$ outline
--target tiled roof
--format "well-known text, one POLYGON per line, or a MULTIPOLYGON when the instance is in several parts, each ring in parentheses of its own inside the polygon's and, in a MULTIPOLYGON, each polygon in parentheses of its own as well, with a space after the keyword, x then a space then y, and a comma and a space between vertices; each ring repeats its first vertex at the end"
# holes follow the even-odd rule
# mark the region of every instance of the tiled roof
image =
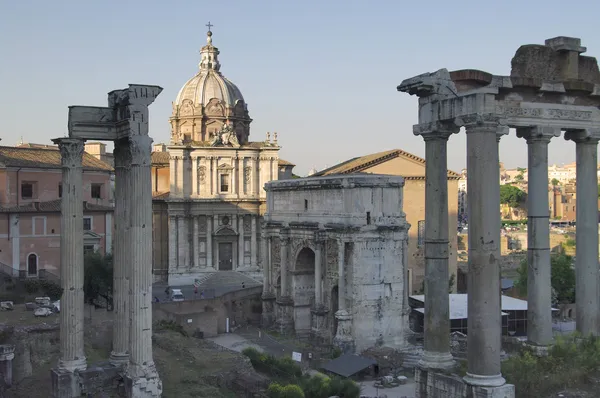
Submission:
POLYGON ((280 158, 278 161, 278 165, 281 166, 296 166, 296 165, 288 161, 284 160, 280 158))
POLYGON ((152 152, 151 155, 151 162, 153 166, 168 166, 169 164, 170 155, 169 152, 164 151, 166 152, 152 152))
MULTIPOLYGON (((425 165, 425 159, 399 149, 395 149, 393 150, 385 151, 359 157, 353 158, 318 172, 312 176, 322 176, 338 174, 348 174, 361 172, 368 168, 398 157, 404 157, 425 165)), ((460 174, 449 170, 448 175, 449 178, 460 178, 460 174)), ((411 179, 418 178, 424 178, 424 174, 423 177, 407 177, 411 179)))
POLYGON ((165 192, 153 192, 152 195, 152 199, 155 200, 165 200, 169 198, 170 191, 169 193, 169 191, 165 192))
MULTIPOLYGON (((35 168, 61 168, 61 155, 58 148, 48 147, 49 148, 29 147, 18 147, 0 146, 0 168, 16 167, 35 168)), ((113 171, 112 167, 108 164, 85 152, 83 154, 83 170, 113 171)))
MULTIPOLYGON (((30 213, 34 212, 43 213, 61 212, 61 199, 57 199, 57 200, 24 204, 19 206, 9 207, 0 207, 0 212, 5 213, 30 213)), ((110 212, 115 211, 113 207, 86 202, 84 201, 83 212, 110 212)))

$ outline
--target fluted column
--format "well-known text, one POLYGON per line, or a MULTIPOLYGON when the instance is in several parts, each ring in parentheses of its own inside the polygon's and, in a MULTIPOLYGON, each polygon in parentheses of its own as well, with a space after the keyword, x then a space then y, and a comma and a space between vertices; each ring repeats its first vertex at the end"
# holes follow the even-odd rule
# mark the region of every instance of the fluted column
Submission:
POLYGON ((500 218, 499 171, 499 134, 506 134, 508 129, 500 128, 497 122, 486 120, 494 118, 481 116, 479 121, 466 126, 467 140, 468 208, 469 229, 468 313, 469 324, 468 343, 468 371, 464 379, 468 384, 491 387, 504 385, 505 381, 501 373, 501 314, 500 271, 500 234, 501 222, 500 218))
POLYGON ((199 223, 198 216, 194 215, 193 218, 193 257, 194 255, 193 262, 193 266, 196 268, 200 267, 199 266, 199 243, 200 245, 199 238, 199 223))
POLYGON ((342 240, 338 240, 338 303, 338 310, 345 312, 346 310, 346 280, 344 262, 345 264, 344 253, 345 244, 342 240))
POLYGON ((188 246, 189 240, 187 232, 187 221, 185 216, 181 215, 177 217, 178 233, 178 266, 186 268, 189 267, 188 254, 188 246))
POLYGON ((60 319, 60 348, 59 369, 70 371, 85 369, 87 365, 84 349, 84 295, 83 290, 84 274, 83 229, 82 160, 84 149, 83 139, 60 138, 52 141, 58 145, 61 154, 63 195, 61 201, 61 233, 60 242, 61 264, 60 271, 62 292, 60 319))
POLYGON ((258 167, 257 169, 258 161, 257 157, 252 157, 250 161, 250 165, 251 169, 250 172, 250 190, 249 194, 251 195, 255 195, 256 194, 258 167))
POLYGON ((130 183, 129 198, 131 204, 130 223, 130 237, 131 241, 130 250, 131 261, 130 268, 130 361, 128 368, 128 374, 133 377, 156 378, 157 376, 152 353, 152 274, 150 266, 152 259, 152 207, 151 184, 151 147, 152 139, 147 136, 131 136, 129 140, 132 157, 132 161, 129 179, 130 183))
POLYGON ((289 230, 282 230, 280 233, 280 269, 281 297, 288 297, 289 293, 288 278, 289 266, 288 262, 289 262, 288 254, 289 250, 289 230))
POLYGON ((114 289, 113 294, 114 320, 113 327, 112 350, 109 360, 114 364, 123 364, 129 362, 129 276, 127 270, 131 263, 130 258, 130 243, 129 222, 131 201, 129 200, 130 176, 129 170, 131 163, 131 154, 128 139, 115 141, 114 151, 115 173, 115 244, 113 272, 113 281, 114 289))
POLYGON ((315 280, 315 307, 319 308, 323 305, 322 288, 322 253, 321 246, 322 244, 320 239, 317 239, 315 243, 315 276, 314 274, 315 280))
POLYGON ((242 157, 238 157, 237 161, 238 165, 238 182, 237 191, 238 197, 240 197, 244 195, 244 158, 242 157))
POLYGON ((257 217, 259 217, 255 215, 251 215, 251 267, 255 268, 258 267, 257 260, 258 247, 257 240, 257 217))
POLYGON ((271 284, 269 270, 269 266, 268 239, 264 230, 261 234, 261 251, 263 271, 263 296, 269 293, 271 289, 270 284, 271 284))
POLYGON ((567 131, 565 138, 576 142, 576 171, 577 175, 576 200, 576 262, 575 266, 576 278, 576 327, 578 332, 585 336, 592 335, 600 336, 600 315, 598 250, 597 187, 597 150, 600 137, 600 130, 593 130, 575 130, 567 131))
POLYGON ((423 125, 416 125, 414 130, 423 137, 426 147, 425 217, 425 282, 424 353, 419 365, 426 368, 441 369, 452 367, 454 363, 450 350, 450 327, 448 286, 449 282, 449 226, 447 160, 447 141, 451 134, 458 133, 459 129, 454 123, 435 123, 423 125))
POLYGON ((218 158, 216 157, 211 157, 211 167, 212 165, 211 173, 212 179, 211 177, 212 183, 212 195, 216 195, 219 193, 218 190, 218 183, 217 179, 218 175, 217 171, 218 163, 218 158))
POLYGON ((527 139, 528 151, 528 245, 528 272, 527 287, 528 315, 527 332, 528 342, 537 346, 547 346, 552 342, 553 336, 552 330, 551 297, 551 265, 549 219, 548 176, 548 145, 552 137, 560 136, 560 129, 549 127, 517 128, 517 136, 527 139))
POLYGON ((211 216, 207 214, 206 219, 207 224, 206 229, 206 266, 210 268, 214 267, 213 260, 213 255, 212 251, 213 245, 212 241, 213 227, 213 220, 211 216))
POLYGON ((238 216, 238 261, 237 268, 241 268, 244 267, 244 217, 245 216, 242 215, 238 216))
POLYGON ((177 268, 178 263, 177 232, 178 234, 177 223, 177 219, 175 216, 169 215, 169 259, 169 269, 172 270, 177 268))

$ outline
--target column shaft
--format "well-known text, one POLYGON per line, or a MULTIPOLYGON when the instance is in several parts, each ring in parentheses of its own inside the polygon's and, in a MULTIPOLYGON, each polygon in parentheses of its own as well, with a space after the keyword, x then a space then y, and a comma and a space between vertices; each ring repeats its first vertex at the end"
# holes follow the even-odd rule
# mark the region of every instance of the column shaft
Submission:
POLYGON ((321 243, 317 241, 315 249, 315 307, 318 308, 323 305, 322 292, 322 256, 321 243))
POLYGON ((425 228, 425 306, 424 329, 424 354, 421 362, 422 366, 432 368, 447 368, 453 366, 453 360, 450 351, 449 288, 449 225, 448 202, 447 159, 447 140, 452 131, 445 132, 433 131, 427 134, 423 134, 426 146, 425 228))
POLYGON ((129 141, 132 154, 132 162, 130 172, 130 182, 129 199, 131 204, 130 223, 130 234, 131 244, 130 249, 131 263, 129 268, 130 274, 130 362, 128 369, 130 375, 141 377, 149 373, 155 373, 152 351, 152 274, 149 265, 152 259, 152 227, 151 172, 150 161, 152 139, 147 136, 132 136, 129 141))
POLYGON ((576 327, 578 332, 585 336, 592 335, 600 336, 600 317, 598 257, 597 183, 597 148, 600 135, 596 132, 590 136, 591 131, 568 131, 566 138, 576 142, 576 171, 577 175, 576 200, 576 262, 575 266, 576 274, 576 327))
POLYGON ((469 221, 468 292, 468 317, 469 321, 468 344, 468 371, 465 379, 469 384, 487 386, 499 386, 506 383, 501 374, 501 299, 499 275, 500 247, 500 231, 501 227, 499 189, 499 142, 497 138, 498 125, 493 123, 484 123, 467 127, 468 217, 469 221))
POLYGON ((199 243, 200 245, 199 238, 199 223, 198 216, 192 216, 193 218, 193 257, 194 255, 193 262, 193 266, 196 268, 200 267, 199 266, 199 243))
POLYGON ((115 167, 115 218, 116 228, 113 276, 114 289, 113 294, 113 313, 114 319, 112 349, 110 361, 115 364, 122 364, 127 362, 129 358, 129 277, 127 270, 130 265, 130 248, 131 244, 129 230, 130 224, 129 220, 131 203, 129 199, 130 178, 129 167, 131 160, 131 155, 127 139, 115 141, 114 155, 115 167))
POLYGON ((528 310, 527 338, 532 345, 546 346, 552 342, 551 285, 551 273, 548 184, 548 145, 552 136, 560 135, 560 130, 546 127, 518 128, 517 135, 527 139, 528 149, 528 270, 527 290, 528 310))
POLYGON ((257 256, 258 252, 257 235, 257 215, 251 215, 251 267, 257 268, 257 256))
POLYGON ((280 236, 280 262, 281 260, 280 268, 281 276, 280 274, 281 292, 281 297, 289 297, 288 284, 288 251, 289 237, 287 231, 281 231, 280 236))
POLYGON ((338 240, 338 309, 346 311, 346 284, 345 269, 344 265, 345 263, 344 254, 345 244, 342 240, 338 240))
POLYGON ((242 215, 238 216, 238 261, 237 268, 241 268, 244 267, 244 217, 245 216, 242 215))
POLYGON ((214 266, 213 263, 212 245, 213 224, 211 215, 207 215, 206 218, 207 225, 206 228, 206 266, 210 268, 214 266))
POLYGON ((84 281, 83 222, 83 203, 82 160, 84 149, 83 140, 63 138, 53 141, 58 144, 61 155, 63 193, 61 203, 61 234, 60 241, 61 263, 60 274, 63 291, 61 299, 60 326, 60 350, 59 369, 70 371, 86 368, 86 359, 84 349, 84 300, 83 285, 84 281))
MULTIPOLYGON (((174 216, 169 216, 169 238, 168 242, 169 246, 169 269, 171 270, 177 268, 178 260, 177 237, 177 218, 174 216)), ((116 247, 116 241, 115 244, 116 247)))
POLYGON ((268 244, 266 234, 262 232, 261 237, 261 251, 263 271, 263 295, 270 292, 270 285, 268 257, 268 244))

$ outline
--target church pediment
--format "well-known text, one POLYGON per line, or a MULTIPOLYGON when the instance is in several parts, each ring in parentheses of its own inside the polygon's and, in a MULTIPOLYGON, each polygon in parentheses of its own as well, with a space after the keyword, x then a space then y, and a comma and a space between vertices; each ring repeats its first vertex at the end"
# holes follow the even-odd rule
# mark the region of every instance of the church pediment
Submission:
POLYGON ((216 235, 222 236, 225 235, 237 235, 235 231, 229 227, 222 227, 222 228, 218 230, 215 234, 216 235))
POLYGON ((217 167, 219 168, 217 169, 224 170, 231 170, 232 168, 232 166, 228 164, 224 163, 223 163, 217 167))
POLYGON ((95 242, 99 241, 102 237, 102 236, 92 231, 84 231, 83 236, 84 242, 95 242))

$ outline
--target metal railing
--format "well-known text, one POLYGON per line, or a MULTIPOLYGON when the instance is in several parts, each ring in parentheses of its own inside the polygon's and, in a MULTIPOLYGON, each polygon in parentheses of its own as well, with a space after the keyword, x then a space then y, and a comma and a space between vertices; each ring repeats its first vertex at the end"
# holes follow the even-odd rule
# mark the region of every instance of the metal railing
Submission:
POLYGON ((45 269, 39 269, 38 272, 38 277, 39 279, 51 281, 56 283, 60 285, 60 277, 57 275, 45 269))
POLYGON ((13 278, 18 278, 19 276, 19 270, 14 269, 13 267, 3 263, 0 263, 0 274, 13 278))

